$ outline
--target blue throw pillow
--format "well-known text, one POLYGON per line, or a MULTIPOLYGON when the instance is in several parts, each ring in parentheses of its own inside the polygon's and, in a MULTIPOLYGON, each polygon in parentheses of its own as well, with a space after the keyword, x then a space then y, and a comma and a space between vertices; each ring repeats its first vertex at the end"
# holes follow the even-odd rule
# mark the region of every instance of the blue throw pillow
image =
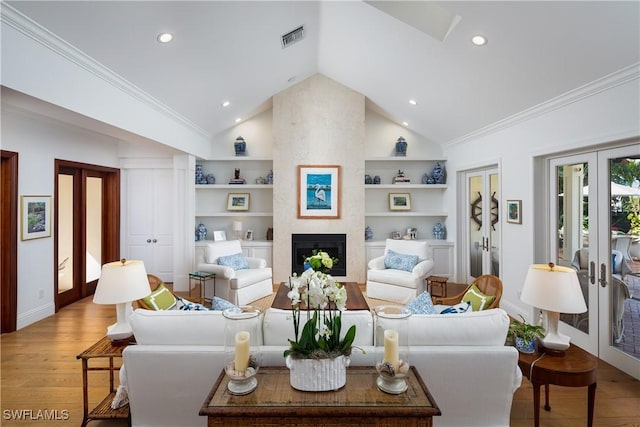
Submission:
POLYGON ((410 272, 417 264, 420 258, 416 255, 409 255, 395 252, 389 249, 386 254, 384 262, 385 264, 385 268, 390 269, 402 270, 410 272))
POLYGON ((434 307, 432 301, 431 295, 426 291, 425 291, 407 304, 406 308, 414 314, 435 314, 436 312, 434 307))
POLYGON ((233 255, 223 256, 218 257, 218 264, 224 266, 230 267, 234 270, 249 269, 248 259, 245 257, 243 253, 238 253, 233 255))
POLYGON ((223 311, 227 309, 232 309, 236 311, 240 311, 240 308, 229 301, 226 300, 218 297, 213 296, 212 309, 214 310, 218 310, 223 311))
POLYGON ((176 297, 177 303, 176 307, 180 310, 189 311, 209 311, 209 308, 208 308, 203 305, 198 303, 194 303, 180 297, 176 297))
POLYGON ((463 313, 468 311, 471 306, 471 302, 470 301, 466 301, 455 305, 454 306, 450 306, 441 311, 440 314, 444 314, 451 313, 453 314, 458 313, 463 313))

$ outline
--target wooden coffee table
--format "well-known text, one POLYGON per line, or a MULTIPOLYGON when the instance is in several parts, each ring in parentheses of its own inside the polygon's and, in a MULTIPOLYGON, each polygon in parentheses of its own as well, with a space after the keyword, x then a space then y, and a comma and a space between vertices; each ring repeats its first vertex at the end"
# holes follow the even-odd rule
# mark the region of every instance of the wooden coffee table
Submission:
POLYGON ((273 425, 288 426, 341 426, 346 427, 365 426, 432 426, 432 417, 441 415, 441 412, 416 369, 412 366, 408 380, 408 391, 398 395, 387 394, 379 390, 376 385, 377 373, 373 367, 347 367, 346 385, 337 391, 321 392, 303 392, 292 388, 289 381, 289 370, 284 367, 261 367, 257 373, 258 385, 254 391, 244 396, 231 395, 227 390, 228 377, 222 371, 200 411, 199 415, 208 417, 208 426, 236 427, 273 425))
MULTIPOLYGON (((346 309, 350 311, 353 310, 369 310, 369 307, 363 294, 356 282, 344 282, 343 284, 347 292, 347 302, 346 309)), ((290 299, 287 296, 289 288, 283 281, 279 286, 275 297, 271 307, 276 309, 291 310, 292 308, 290 299)))

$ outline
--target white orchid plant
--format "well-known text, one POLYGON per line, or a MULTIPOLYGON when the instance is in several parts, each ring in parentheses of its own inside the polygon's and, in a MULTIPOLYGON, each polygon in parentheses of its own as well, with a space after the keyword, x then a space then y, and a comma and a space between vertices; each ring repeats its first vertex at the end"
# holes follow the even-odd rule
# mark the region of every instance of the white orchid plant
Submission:
POLYGON ((351 326, 342 340, 340 339, 341 329, 341 314, 346 308, 347 295, 345 287, 328 274, 309 268, 299 276, 295 274, 290 278, 288 284, 289 289, 288 296, 292 303, 295 340, 289 340, 291 347, 284 352, 284 357, 289 356, 303 358, 332 358, 341 355, 350 356, 356 332, 355 324, 351 326), (307 312, 307 319, 300 334, 301 311, 307 312))

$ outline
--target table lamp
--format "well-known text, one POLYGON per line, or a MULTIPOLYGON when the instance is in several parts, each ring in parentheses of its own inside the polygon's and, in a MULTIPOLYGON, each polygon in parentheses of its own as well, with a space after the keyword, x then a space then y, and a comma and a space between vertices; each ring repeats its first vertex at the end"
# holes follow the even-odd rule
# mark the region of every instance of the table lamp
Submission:
POLYGON ((132 310, 131 302, 145 297, 151 293, 150 287, 145 267, 143 261, 121 259, 123 260, 104 264, 99 278, 93 300, 97 304, 116 304, 117 316, 117 322, 107 328, 107 336, 113 341, 124 340, 134 335, 128 321, 129 315, 132 310))
POLYGON ((550 264, 535 264, 530 267, 524 282, 520 300, 542 310, 547 330, 545 337, 539 341, 542 348, 550 353, 557 353, 561 354, 570 346, 570 337, 558 332, 558 326, 560 313, 584 313, 587 309, 576 271, 570 268, 550 264))
POLYGON ((232 228, 234 232, 237 239, 241 241, 242 237, 243 223, 240 221, 233 221, 232 226, 232 228))

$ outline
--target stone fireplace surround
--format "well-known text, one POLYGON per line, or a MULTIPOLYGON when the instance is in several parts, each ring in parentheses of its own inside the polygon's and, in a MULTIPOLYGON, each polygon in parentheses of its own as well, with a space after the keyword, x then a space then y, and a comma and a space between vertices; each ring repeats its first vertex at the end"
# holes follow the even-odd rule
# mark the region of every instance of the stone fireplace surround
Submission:
POLYGON ((293 272, 300 274, 304 271, 304 258, 311 256, 314 249, 326 251, 332 257, 338 258, 338 263, 336 263, 331 271, 332 276, 347 276, 347 249, 346 234, 291 234, 291 263, 293 272))

